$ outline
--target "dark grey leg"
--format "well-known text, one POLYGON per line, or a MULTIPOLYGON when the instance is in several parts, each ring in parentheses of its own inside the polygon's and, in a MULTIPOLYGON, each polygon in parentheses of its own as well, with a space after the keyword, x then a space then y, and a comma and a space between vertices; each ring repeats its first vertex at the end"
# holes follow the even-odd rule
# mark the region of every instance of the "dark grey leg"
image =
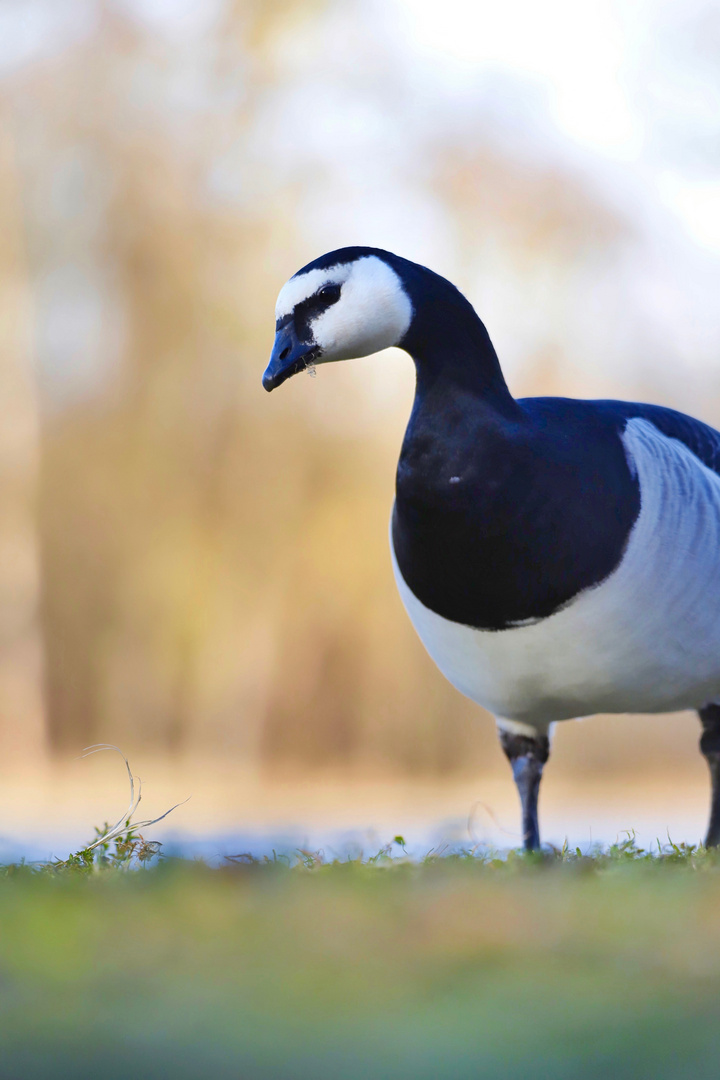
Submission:
POLYGON ((499 725, 498 732, 502 748, 510 763, 520 797, 522 814, 523 842, 525 850, 539 850, 540 844, 537 807, 540 781, 544 765, 549 757, 549 739, 547 734, 539 732, 535 735, 515 733, 499 725))
POLYGON ((705 843, 707 847, 715 847, 720 845, 720 705, 710 704, 699 710, 698 714, 703 726, 703 731, 700 741, 700 749, 708 764, 711 778, 711 806, 709 826, 705 843))

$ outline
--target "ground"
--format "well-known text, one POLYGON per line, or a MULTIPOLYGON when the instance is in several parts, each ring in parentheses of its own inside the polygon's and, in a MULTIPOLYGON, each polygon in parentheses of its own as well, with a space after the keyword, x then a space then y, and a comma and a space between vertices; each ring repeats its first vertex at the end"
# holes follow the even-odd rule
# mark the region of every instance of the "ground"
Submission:
POLYGON ((712 852, 667 848, 664 858, 647 859, 629 842, 594 858, 565 854, 495 859, 485 853, 410 863, 396 842, 373 861, 325 864, 307 853, 288 863, 239 861, 218 869, 177 859, 139 864, 120 849, 117 865, 91 863, 87 857, 48 869, 7 867, 0 884, 0 1077, 5 1078, 214 1078, 292 1080, 523 1078, 716 1078, 720 1048, 717 1006, 720 985, 720 861, 712 852))

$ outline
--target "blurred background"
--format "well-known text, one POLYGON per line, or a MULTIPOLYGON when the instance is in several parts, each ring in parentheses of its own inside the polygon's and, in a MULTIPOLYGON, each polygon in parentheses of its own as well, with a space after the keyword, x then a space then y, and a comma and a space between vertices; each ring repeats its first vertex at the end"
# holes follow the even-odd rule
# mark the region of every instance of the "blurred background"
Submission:
MULTIPOLYGON (((88 818, 91 776, 108 805, 103 768, 71 762, 88 743, 117 743, 169 802, 193 792, 185 827, 315 822, 403 825, 468 814, 474 799, 485 799, 487 836, 517 842, 515 792, 490 719, 445 683, 414 636, 392 582, 387 540, 396 459, 413 392, 413 364, 399 351, 321 370, 316 380, 297 378, 269 398, 259 383, 272 344, 275 296, 286 277, 325 250, 354 243, 386 247, 447 275, 470 297, 491 333, 513 393, 644 399, 677 407, 720 425, 720 4, 703 0, 489 2, 390 0, 0 0, 0 811, 6 836, 88 818)), ((544 792, 553 839, 632 826, 695 841, 704 830, 707 787, 695 716, 595 719, 558 729, 544 792)))

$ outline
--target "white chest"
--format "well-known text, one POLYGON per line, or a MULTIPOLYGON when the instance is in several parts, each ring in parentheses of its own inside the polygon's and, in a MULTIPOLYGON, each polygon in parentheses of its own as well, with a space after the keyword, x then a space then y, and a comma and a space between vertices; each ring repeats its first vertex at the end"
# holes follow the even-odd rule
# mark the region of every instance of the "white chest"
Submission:
POLYGON ((629 461, 640 481, 641 509, 620 565, 605 581, 581 594, 550 618, 500 631, 479 630, 444 619, 423 605, 406 586, 393 555, 393 564, 400 595, 419 637, 442 672, 457 689, 499 717, 536 725, 601 712, 660 712, 699 707, 720 697, 720 477, 704 466, 681 442, 663 436, 648 420, 632 419, 622 435, 629 461))

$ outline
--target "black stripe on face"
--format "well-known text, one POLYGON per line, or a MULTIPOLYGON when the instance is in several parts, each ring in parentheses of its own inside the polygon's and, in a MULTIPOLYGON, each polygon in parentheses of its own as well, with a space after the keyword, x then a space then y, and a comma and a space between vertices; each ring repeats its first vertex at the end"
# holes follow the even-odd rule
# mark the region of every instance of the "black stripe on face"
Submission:
POLYGON ((313 341, 311 325, 322 313, 338 301, 341 295, 341 284, 327 283, 311 296, 299 302, 291 313, 284 316, 276 322, 276 332, 282 329, 294 320, 296 334, 299 341, 309 343, 313 341))

